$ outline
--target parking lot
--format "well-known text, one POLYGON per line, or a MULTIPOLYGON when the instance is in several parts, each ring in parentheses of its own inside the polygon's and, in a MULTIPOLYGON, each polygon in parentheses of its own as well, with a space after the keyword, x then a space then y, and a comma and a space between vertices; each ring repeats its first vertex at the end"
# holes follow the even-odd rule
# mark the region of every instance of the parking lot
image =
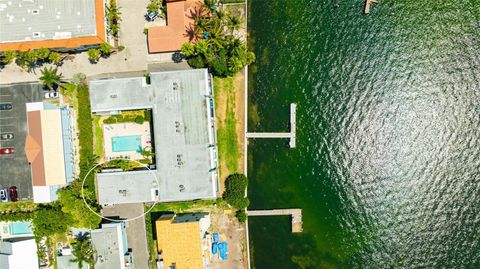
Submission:
POLYGON ((4 140, 0 140, 0 148, 14 148, 14 154, 0 155, 0 187, 4 187, 17 186, 18 200, 28 199, 32 199, 32 185, 30 168, 25 154, 24 147, 27 131, 26 103, 31 102, 37 102, 42 100, 42 88, 40 84, 23 84, 0 85, 0 104, 12 104, 12 110, 0 110, 0 135, 9 133, 13 134, 13 139, 4 140))

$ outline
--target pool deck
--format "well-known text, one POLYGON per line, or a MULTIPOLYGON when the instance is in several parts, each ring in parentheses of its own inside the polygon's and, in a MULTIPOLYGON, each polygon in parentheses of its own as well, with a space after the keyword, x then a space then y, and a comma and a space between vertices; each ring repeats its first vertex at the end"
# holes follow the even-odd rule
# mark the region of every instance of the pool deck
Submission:
POLYGON ((144 122, 143 124, 139 124, 131 122, 126 123, 108 124, 103 125, 104 148, 105 160, 106 161, 119 158, 124 158, 134 160, 139 160, 144 158, 141 154, 135 151, 119 152, 112 152, 112 137, 130 136, 134 136, 138 135, 141 136, 141 141, 142 149, 152 144, 148 142, 152 140, 151 139, 150 126, 148 122, 144 122))

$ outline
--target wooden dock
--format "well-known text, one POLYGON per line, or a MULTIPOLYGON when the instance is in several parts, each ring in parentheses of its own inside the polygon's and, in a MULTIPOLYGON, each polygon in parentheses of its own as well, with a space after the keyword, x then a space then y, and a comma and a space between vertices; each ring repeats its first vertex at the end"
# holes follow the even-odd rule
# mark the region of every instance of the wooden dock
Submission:
POLYGON ((289 145, 292 149, 296 147, 296 104, 292 103, 290 106, 290 132, 264 132, 260 133, 252 132, 247 132, 246 134, 246 138, 289 138, 289 145))
POLYGON ((272 216, 289 215, 291 216, 292 232, 293 233, 298 233, 303 231, 302 210, 303 209, 295 208, 293 209, 285 209, 263 210, 247 210, 247 215, 250 216, 272 216))
POLYGON ((377 4, 378 2, 378 0, 366 0, 364 12, 365 14, 369 14, 370 12, 370 7, 372 3, 373 3, 377 4))

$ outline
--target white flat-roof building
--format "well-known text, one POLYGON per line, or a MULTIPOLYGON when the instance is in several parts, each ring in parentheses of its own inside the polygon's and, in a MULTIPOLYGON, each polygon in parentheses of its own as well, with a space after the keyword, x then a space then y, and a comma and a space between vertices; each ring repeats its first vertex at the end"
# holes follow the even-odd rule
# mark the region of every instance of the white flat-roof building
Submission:
POLYGON ((0 268, 5 269, 38 269, 39 265, 37 253, 37 246, 35 240, 32 238, 14 238, 3 241, 0 241, 0 268))
POLYGON ((93 113, 104 114, 115 114, 125 110, 151 109, 153 130, 152 141, 154 151, 155 163, 151 167, 151 172, 147 170, 139 171, 98 173, 96 177, 97 197, 100 204, 112 204, 163 201, 178 201, 213 198, 217 198, 218 182, 216 137, 213 94, 213 90, 207 69, 150 73, 150 85, 145 77, 123 78, 90 81, 90 93, 91 109, 93 113))
POLYGON ((95 268, 98 269, 125 269, 134 268, 133 263, 133 257, 128 249, 128 244, 127 240, 125 223, 121 222, 116 223, 102 224, 102 227, 91 232, 92 245, 95 251, 95 268))

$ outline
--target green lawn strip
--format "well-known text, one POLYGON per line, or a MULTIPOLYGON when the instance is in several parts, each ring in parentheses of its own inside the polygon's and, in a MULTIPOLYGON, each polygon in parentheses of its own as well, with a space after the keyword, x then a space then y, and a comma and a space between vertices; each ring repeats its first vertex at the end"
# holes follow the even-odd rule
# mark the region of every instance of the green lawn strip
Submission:
MULTIPOLYGON (((149 252, 149 259, 150 267, 153 268, 152 265, 155 265, 155 251, 153 235, 153 231, 151 215, 150 213, 145 215, 145 221, 147 237, 147 240, 149 252)), ((151 206, 145 206, 145 211, 147 211, 150 207, 151 206)))
POLYGON ((222 114, 218 111, 222 111, 226 110, 226 119, 218 121, 217 132, 217 142, 219 150, 219 156, 220 160, 225 160, 227 168, 230 172, 236 172, 238 169, 238 150, 236 126, 235 111, 235 101, 234 78, 222 78, 214 77, 215 98, 217 113, 222 114), (220 103, 219 98, 220 94, 226 96, 226 103, 220 103))
POLYGON ((100 123, 101 116, 94 116, 94 122, 93 120, 95 131, 95 156, 101 158, 103 154, 103 136, 102 127, 100 123))

